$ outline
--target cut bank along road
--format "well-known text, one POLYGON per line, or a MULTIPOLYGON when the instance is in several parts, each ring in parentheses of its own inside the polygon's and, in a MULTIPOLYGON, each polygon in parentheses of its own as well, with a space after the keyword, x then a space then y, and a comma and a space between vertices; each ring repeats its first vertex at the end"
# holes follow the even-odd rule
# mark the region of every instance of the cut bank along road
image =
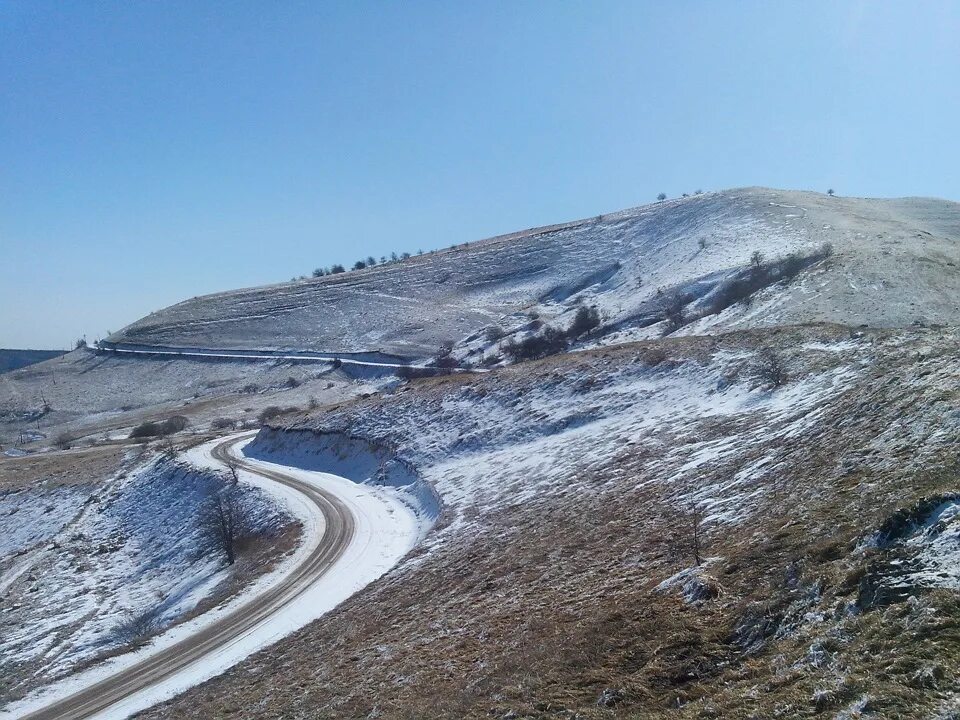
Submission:
MULTIPOLYGON (((215 624, 203 628, 198 632, 68 696, 61 698, 38 710, 19 716, 25 720, 81 720, 94 717, 128 698, 202 662, 204 658, 248 633, 295 600, 328 572, 349 547, 355 531, 355 517, 348 505, 335 494, 289 474, 240 459, 240 466, 245 470, 280 484, 302 495, 320 510, 324 521, 323 537, 305 559, 268 589, 229 613, 215 624)), ((231 446, 241 441, 234 437, 213 447, 212 456, 223 463, 228 456, 231 446)))

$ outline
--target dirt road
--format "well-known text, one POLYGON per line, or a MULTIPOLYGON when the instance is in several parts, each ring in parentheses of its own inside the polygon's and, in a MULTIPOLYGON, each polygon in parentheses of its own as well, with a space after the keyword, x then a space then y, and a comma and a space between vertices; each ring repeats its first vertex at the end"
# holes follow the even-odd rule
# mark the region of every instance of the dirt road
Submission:
MULTIPOLYGON (((241 461, 244 469, 286 486, 302 494, 319 508, 325 520, 324 536, 312 553, 298 566, 267 591, 224 617, 222 621, 148 657, 144 660, 42 709, 23 716, 25 720, 77 720, 91 718, 118 702, 197 663, 202 663, 205 656, 239 638, 295 599, 328 571, 349 546, 355 530, 354 516, 339 497, 279 472, 241 461)), ((212 455, 222 462, 227 457, 229 446, 241 441, 234 437, 214 447, 212 455)))

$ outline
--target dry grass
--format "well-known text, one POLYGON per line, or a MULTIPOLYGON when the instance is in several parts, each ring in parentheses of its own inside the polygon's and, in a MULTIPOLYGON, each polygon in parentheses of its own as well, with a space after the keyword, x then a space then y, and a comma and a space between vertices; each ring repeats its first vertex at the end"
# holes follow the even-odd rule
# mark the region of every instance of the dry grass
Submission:
MULTIPOLYGON (((705 555, 713 558, 708 575, 721 591, 698 602, 685 602, 677 591, 658 592, 655 585, 691 562, 676 541, 676 498, 692 489, 684 484, 608 482, 611 477, 655 479, 656 453, 631 445, 580 483, 594 492, 557 492, 491 511, 476 507, 460 509, 468 525, 347 601, 333 613, 184 696, 144 714, 150 718, 479 718, 502 717, 749 718, 834 716, 900 718, 928 717, 958 689, 954 679, 960 671, 960 602, 953 592, 918 592, 917 600, 859 614, 849 611, 871 552, 856 552, 857 544, 892 512, 925 495, 959 489, 955 444, 926 445, 946 407, 957 403, 956 341, 920 334, 905 340, 897 351, 880 348, 893 334, 876 332, 873 370, 805 435, 778 448, 778 464, 760 503, 733 525, 707 528, 705 555), (597 700, 606 688, 620 691, 612 708, 598 707, 597 700)), ((602 384, 604 369, 650 358, 657 364, 704 360, 715 351, 850 337, 848 329, 830 327, 743 332, 717 339, 679 338, 542 360, 481 377, 452 376, 416 381, 396 398, 368 398, 338 411, 365 413, 390 403, 437 404, 448 393, 469 386, 481 397, 494 385, 536 383, 575 367, 602 384)), ((705 469, 699 483, 716 482, 756 458, 748 452, 736 461, 705 469)), ((750 418, 704 423, 700 439, 729 434, 750 418)), ((791 372, 818 372, 817 360, 791 372)), ((675 442, 666 428, 660 439, 675 442)))
POLYGON ((28 487, 53 487, 64 485, 92 483, 97 484, 112 476, 123 463, 126 449, 114 446, 88 448, 74 451, 18 457, 8 457, 0 456, 0 491, 28 487))

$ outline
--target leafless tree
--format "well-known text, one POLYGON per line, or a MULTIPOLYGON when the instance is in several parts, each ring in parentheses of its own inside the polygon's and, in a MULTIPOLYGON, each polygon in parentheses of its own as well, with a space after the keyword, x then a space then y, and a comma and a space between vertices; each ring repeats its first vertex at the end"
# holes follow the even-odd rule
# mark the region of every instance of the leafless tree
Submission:
POLYGON ((695 567, 701 564, 702 531, 703 511, 699 504, 693 503, 688 513, 690 526, 690 541, 691 551, 695 567))
POLYGON ((241 466, 240 460, 232 455, 227 454, 223 464, 226 466, 228 475, 232 486, 236 486, 239 482, 239 470, 241 466))
POLYGON ((680 509, 668 520, 670 528, 667 534, 671 555, 677 560, 685 563, 692 560, 693 566, 700 566, 703 560, 702 555, 704 547, 703 527, 704 511, 700 503, 692 502, 680 509))
POLYGON ((212 492, 206 502, 206 506, 203 511, 202 521, 204 528, 213 544, 223 553, 229 565, 233 565, 236 557, 236 545, 238 538, 238 528, 239 512, 236 501, 234 487, 229 486, 219 491, 212 492))
POLYGON ((785 367, 779 355, 773 349, 766 348, 760 352, 754 369, 757 376, 771 389, 780 387, 786 383, 788 379, 788 375, 785 367))
POLYGON ((688 299, 682 292, 675 292, 668 299, 664 310, 664 314, 668 324, 668 333, 676 330, 683 326, 687 321, 685 309, 688 299))
POLYGON ((70 448, 74 438, 69 434, 63 431, 56 436, 54 442, 56 447, 61 450, 65 450, 70 448))

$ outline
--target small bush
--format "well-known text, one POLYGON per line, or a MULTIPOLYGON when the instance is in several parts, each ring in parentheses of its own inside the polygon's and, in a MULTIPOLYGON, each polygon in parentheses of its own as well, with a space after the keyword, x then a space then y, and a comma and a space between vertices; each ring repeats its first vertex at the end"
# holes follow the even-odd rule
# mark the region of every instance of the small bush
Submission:
POLYGON ((234 419, 223 417, 219 417, 211 421, 211 428, 216 430, 231 429, 235 428, 237 423, 234 419))
POLYGON ((359 260, 354 263, 352 270, 360 270, 364 269, 368 266, 367 265, 364 261, 360 260, 359 260))
POLYGON ((167 419, 162 425, 163 435, 172 434, 184 430, 189 424, 188 418, 178 415, 167 419))
POLYGON ((291 376, 284 382, 284 387, 292 389, 297 387, 301 384, 299 380, 291 376))
POLYGON ((506 333, 502 327, 496 325, 487 327, 484 331, 484 336, 488 342, 496 342, 505 337, 506 333))
POLYGON ((74 345, 74 349, 82 349, 87 347, 87 341, 83 338, 81 338, 76 340, 74 345))
POLYGON ((445 355, 440 355, 431 362, 434 367, 450 369, 459 368, 461 365, 460 361, 452 355, 447 354, 445 355))
POLYGON ((243 394, 254 394, 258 393, 260 389, 258 385, 253 383, 250 383, 243 386, 240 392, 243 394))
POLYGON ((65 450, 70 448, 74 440, 74 439, 69 433, 60 433, 54 438, 54 443, 57 448, 61 450, 65 450))
POLYGON ((527 360, 536 359, 563 352, 568 348, 568 339, 566 333, 551 327, 545 327, 540 335, 532 335, 519 342, 510 341, 504 345, 502 350, 516 362, 527 360))
POLYGON ((756 375, 768 388, 773 389, 780 387, 786 383, 788 379, 787 371, 782 361, 777 353, 771 349, 765 348, 759 355, 755 364, 754 369, 756 375))
POLYGON ((147 421, 133 428, 129 436, 131 438, 162 437, 170 435, 181 431, 187 427, 189 423, 188 419, 183 416, 174 416, 163 421, 147 421))
POLYGON ((268 406, 259 413, 258 418, 260 424, 264 424, 277 417, 284 412, 282 408, 278 406, 268 406))
POLYGON ((341 264, 334 264, 330 269, 329 274, 336 274, 343 273, 346 271, 344 266, 341 264))
POLYGON ((594 307, 580 306, 567 332, 568 337, 575 339, 591 331, 600 325, 601 319, 598 310, 594 307))
POLYGON ((149 421, 142 423, 133 428, 129 436, 131 438, 141 438, 159 436, 161 433, 161 423, 152 421, 149 421))
POLYGON ((671 332, 680 328, 687 322, 686 311, 686 306, 689 301, 689 297, 683 293, 679 292, 672 294, 667 300, 664 310, 664 318, 667 322, 667 332, 671 332))

